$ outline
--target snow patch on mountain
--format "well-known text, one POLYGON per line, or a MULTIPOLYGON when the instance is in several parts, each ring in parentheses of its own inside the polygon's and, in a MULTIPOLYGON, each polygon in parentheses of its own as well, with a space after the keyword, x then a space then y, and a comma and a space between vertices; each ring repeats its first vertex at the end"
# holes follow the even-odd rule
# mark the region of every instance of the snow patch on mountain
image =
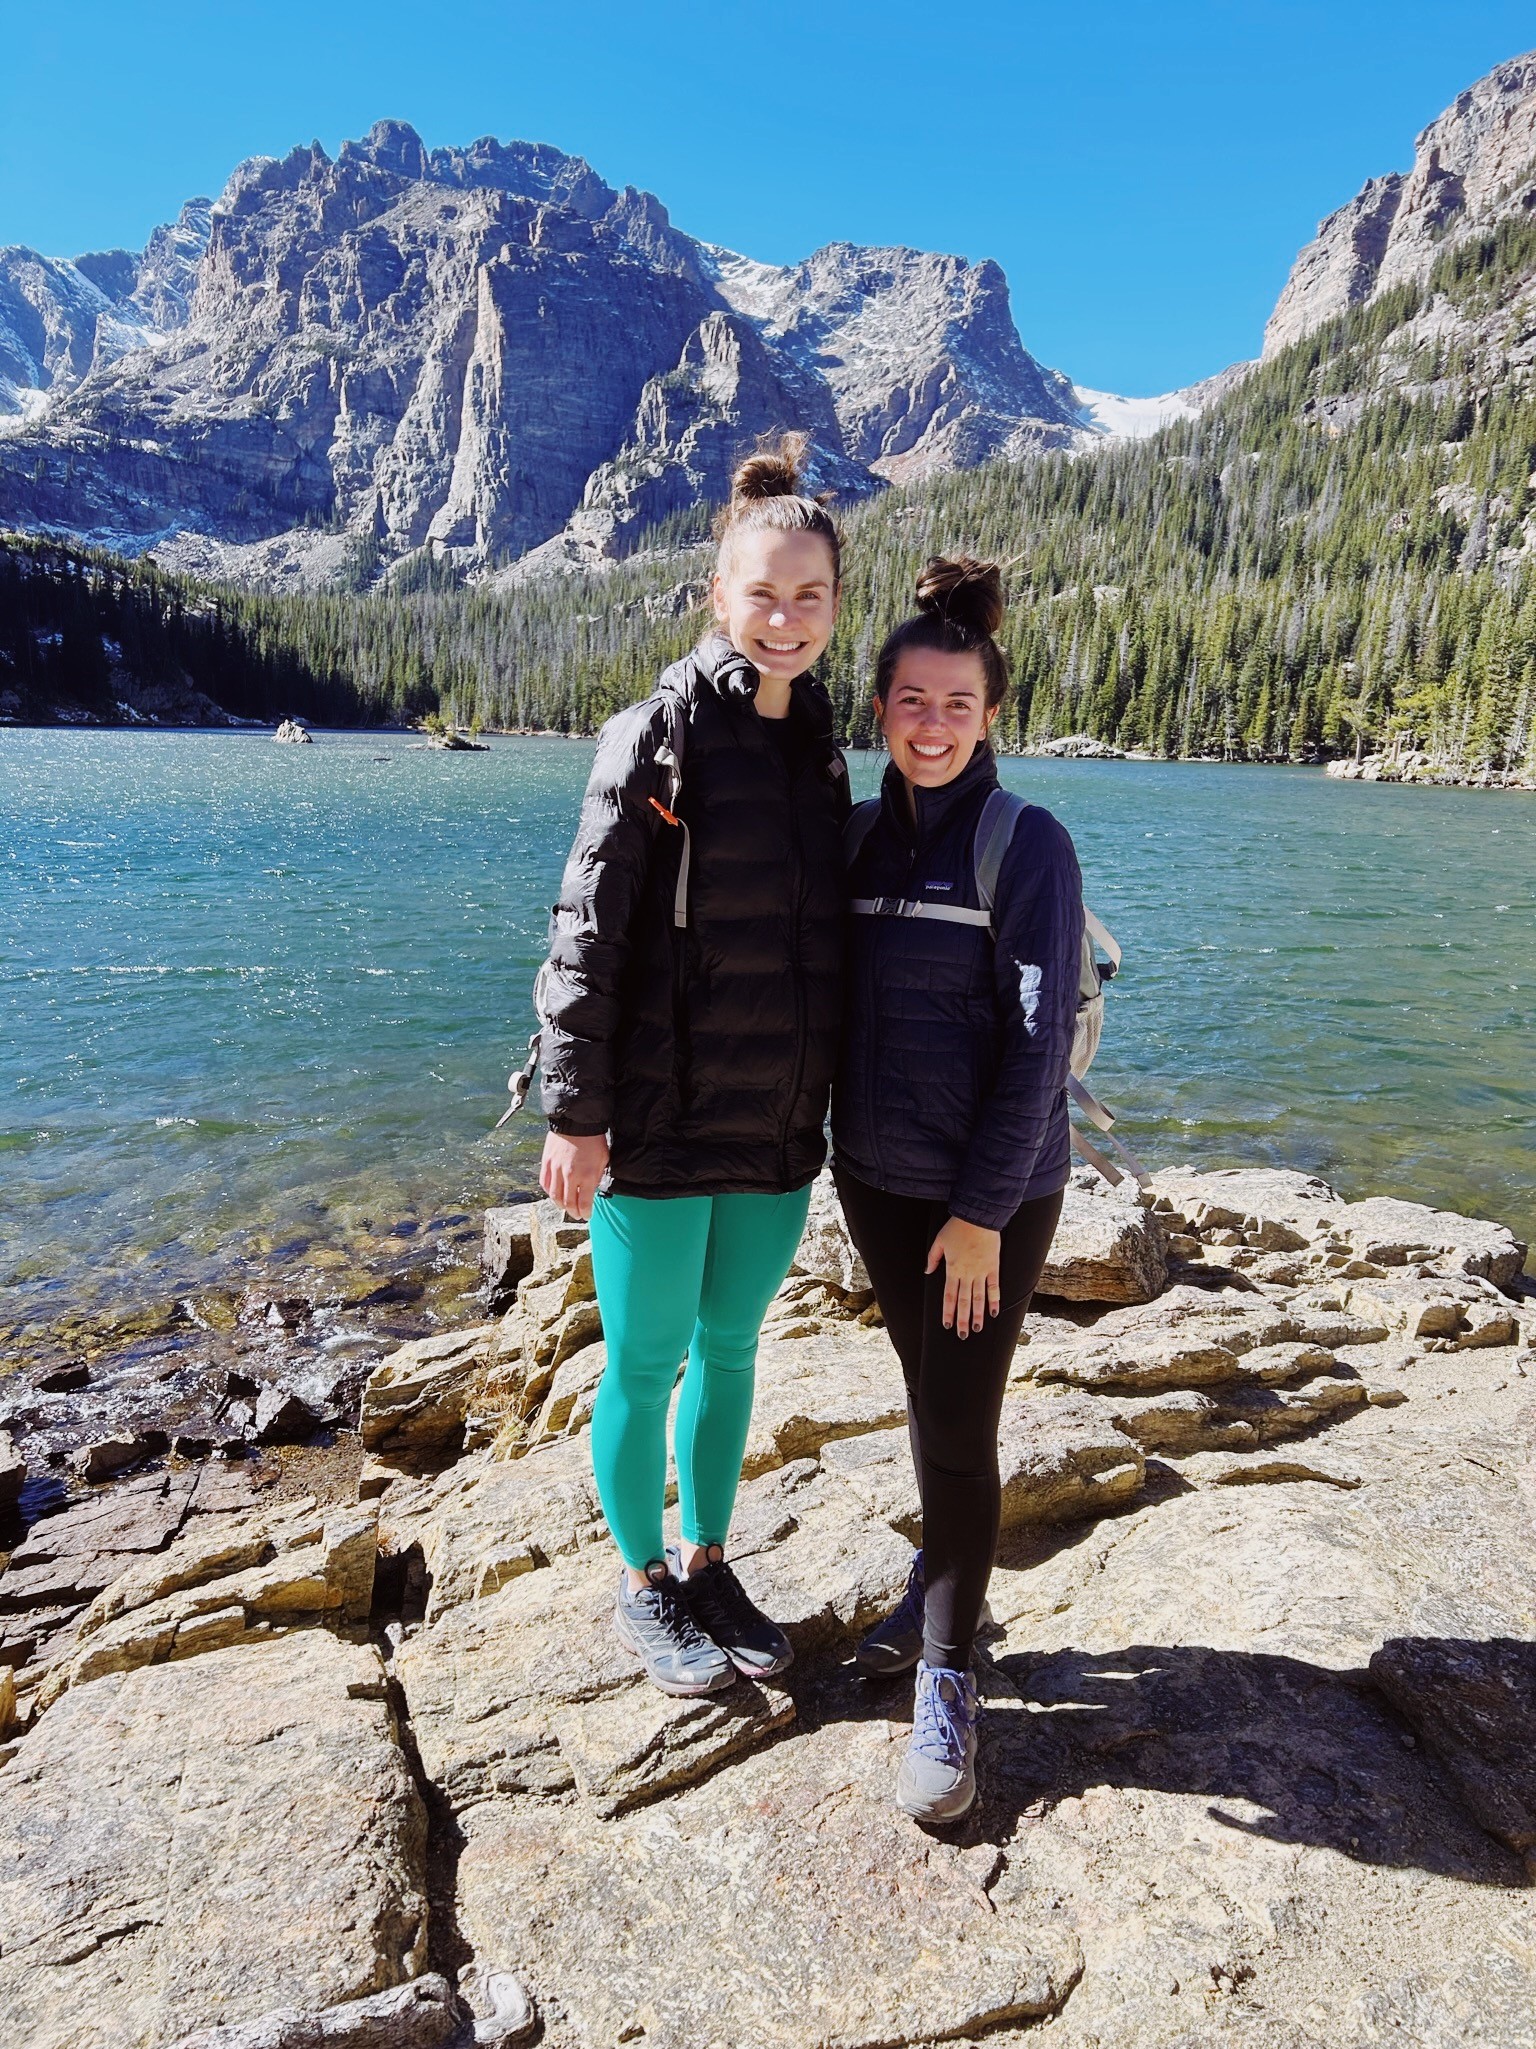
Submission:
POLYGON ((1176 420, 1194 417, 1202 408, 1192 396, 1193 387, 1148 397, 1123 396, 1078 385, 1072 390, 1081 424, 1097 437, 1109 439, 1145 439, 1176 420))

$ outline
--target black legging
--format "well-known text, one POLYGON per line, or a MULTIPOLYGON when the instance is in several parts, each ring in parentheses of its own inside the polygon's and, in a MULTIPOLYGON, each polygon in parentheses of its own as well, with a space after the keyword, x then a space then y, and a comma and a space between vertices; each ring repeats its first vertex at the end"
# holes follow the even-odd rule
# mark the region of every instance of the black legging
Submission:
POLYGON ((949 1216, 944 1204, 878 1191, 843 1169, 836 1169, 836 1183, 851 1236, 865 1262, 906 1382, 909 1432, 922 1505, 926 1594, 923 1656, 928 1664, 963 1670, 970 1656, 995 1554, 1001 1508, 996 1443, 1003 1396, 1018 1336, 1050 1247, 1063 1201, 1061 1192, 1024 1203, 1002 1232, 1000 1267, 1001 1312, 962 1340, 941 1322, 945 1274, 942 1260, 931 1276, 924 1272, 931 1244, 949 1216))

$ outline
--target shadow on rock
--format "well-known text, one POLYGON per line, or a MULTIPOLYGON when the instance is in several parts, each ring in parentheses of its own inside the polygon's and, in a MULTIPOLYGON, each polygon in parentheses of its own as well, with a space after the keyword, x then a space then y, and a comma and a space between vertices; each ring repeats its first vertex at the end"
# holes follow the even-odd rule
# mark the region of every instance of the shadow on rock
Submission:
POLYGON ((1454 1707, 1459 1670, 1499 1707, 1504 1757, 1515 1759, 1519 1726, 1527 1757, 1536 1743, 1536 1655, 1528 1645, 1523 1663, 1506 1656, 1491 1678, 1487 1662, 1500 1646, 1394 1642, 1392 1706, 1368 1679, 1289 1657, 1188 1646, 1133 1645, 1111 1653, 1004 1654, 986 1669, 982 1691, 989 1696, 982 1749, 983 1825, 991 1837, 1030 1806, 1072 1798, 1098 1786, 1207 1797, 1211 1817, 1239 1833, 1335 1851, 1359 1862, 1420 1869, 1472 1883, 1505 1886, 1530 1884, 1515 1831, 1529 1824, 1529 1783, 1496 1801, 1487 1789, 1488 1763, 1482 1763, 1483 1798, 1473 1799, 1461 1744, 1476 1723, 1454 1707), (1468 1815, 1489 1824, 1516 1815, 1496 1844, 1468 1815))

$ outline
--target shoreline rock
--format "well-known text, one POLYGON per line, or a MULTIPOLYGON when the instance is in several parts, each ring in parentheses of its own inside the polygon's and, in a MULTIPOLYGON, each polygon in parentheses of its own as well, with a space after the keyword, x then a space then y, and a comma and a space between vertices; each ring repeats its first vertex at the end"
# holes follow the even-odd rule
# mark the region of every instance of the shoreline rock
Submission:
MULTIPOLYGON (((1307 2014, 1307 2042, 1354 2041, 1363 1999, 1376 2027, 1449 2049, 1471 2011, 1500 2044, 1529 2040, 1536 1962, 1513 1956, 1497 1981, 1476 1968, 1536 1865, 1536 1517, 1536 1291, 1509 1231, 1389 1197, 1348 1204, 1316 1177, 1273 1170, 1170 1170, 1141 1197, 1078 1186, 1011 1370, 1000 1437, 1004 1528, 976 1665, 984 1699, 979 1806, 951 1842, 924 1835, 889 1806, 911 1687, 857 1679, 850 1646, 901 1591, 920 1524, 899 1372, 828 1187, 818 1190, 804 1244, 767 1320, 731 1553, 745 1587, 786 1626, 797 1661, 782 1678, 690 1702, 650 1690, 607 1627, 615 1574, 584 1441, 605 1358, 585 1231, 542 1203, 485 1222, 494 1317, 397 1346, 362 1390, 360 1503, 278 1500, 222 1461, 129 1473, 33 1524, 0 1577, 1 1838, 24 1845, 21 1945, 0 1949, 0 1986, 40 2049, 63 2045, 110 1969, 129 1972, 117 2049, 293 2049, 313 2038, 369 2045, 466 2040, 546 2039, 556 2049, 712 2041, 721 2012, 776 2049, 987 2039, 1022 2049, 1044 2022, 1063 2049, 1121 2040, 1149 2049, 1270 2039, 1247 1988, 1277 2017, 1307 2014), (154 1895, 139 1924, 118 1935, 118 1900, 154 1895), (164 1768, 198 1792, 166 1819, 164 1768), (278 1818, 234 1840, 224 1813, 278 1818)), ((224 1398, 255 1409, 240 1368, 224 1398)))
POLYGON ((1343 758, 1327 761, 1324 772, 1331 778, 1372 783, 1525 791, 1536 791, 1536 777, 1527 772, 1460 765, 1439 761, 1420 751, 1409 750, 1399 754, 1372 754, 1359 759, 1343 758))

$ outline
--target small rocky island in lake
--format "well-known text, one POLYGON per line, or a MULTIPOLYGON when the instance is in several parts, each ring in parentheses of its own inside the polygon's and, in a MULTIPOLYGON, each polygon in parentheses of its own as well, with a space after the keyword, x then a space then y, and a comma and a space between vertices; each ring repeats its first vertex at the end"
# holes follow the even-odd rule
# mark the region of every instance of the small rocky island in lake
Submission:
POLYGON ((1014 1366, 1002 1429, 1003 1536, 979 1658, 981 1799, 954 1835, 925 1834, 891 1805, 912 1688, 855 1677, 850 1647, 901 1592, 919 1525, 899 1372, 827 1182, 765 1330, 732 1552, 748 1590, 785 1623, 798 1655, 786 1676, 699 1702, 661 1697, 624 1658, 608 1624, 616 1569, 592 1485, 586 1433, 605 1356, 586 1231, 546 1203, 487 1215, 482 1320, 404 1344, 351 1384, 285 1386, 282 1347, 333 1310, 286 1287, 241 1305, 249 1349, 219 1375, 188 1457, 148 1456, 176 1427, 140 1354, 13 1390, 11 1466, 75 1468, 71 1492, 15 1534, 1 1585, 0 1992, 28 2049, 79 2043, 82 2014, 112 2014, 111 2043, 160 2046, 325 2039, 424 2046, 537 2038, 554 2049, 753 2041, 778 2048, 969 2039, 1081 2049, 1404 2043, 1531 2042, 1536 1956, 1525 1936, 1536 1855, 1536 1291, 1509 1230, 1402 1200, 1349 1201, 1300 1172, 1171 1170, 1141 1193, 1076 1182, 1014 1366), (138 1467, 115 1478, 83 1425, 121 1369, 143 1410, 99 1409, 144 1438, 138 1467), (283 1469, 230 1453, 304 1430, 327 1411, 356 1456, 283 1469), (51 1422, 77 1403, 74 1451, 51 1422))
POLYGON ((277 742, 287 744, 313 744, 313 735, 301 722, 291 719, 284 719, 277 728, 274 737, 277 742))

